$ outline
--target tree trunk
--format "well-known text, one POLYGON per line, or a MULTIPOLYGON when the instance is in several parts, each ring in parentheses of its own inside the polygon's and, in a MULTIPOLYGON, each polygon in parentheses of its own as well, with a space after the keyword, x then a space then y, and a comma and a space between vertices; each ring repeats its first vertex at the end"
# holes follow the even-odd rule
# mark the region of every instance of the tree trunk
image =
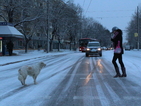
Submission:
POLYGON ((50 51, 53 51, 53 40, 51 38, 50 43, 50 51))
POLYGON ((25 53, 27 53, 28 49, 28 44, 30 40, 28 39, 26 39, 25 48, 25 53))
POLYGON ((28 43, 26 41, 25 48, 25 53, 27 53, 28 43))
POLYGON ((60 40, 58 40, 58 51, 60 51, 60 40))
POLYGON ((70 44, 70 52, 71 50, 72 47, 71 46, 71 41, 70 44))

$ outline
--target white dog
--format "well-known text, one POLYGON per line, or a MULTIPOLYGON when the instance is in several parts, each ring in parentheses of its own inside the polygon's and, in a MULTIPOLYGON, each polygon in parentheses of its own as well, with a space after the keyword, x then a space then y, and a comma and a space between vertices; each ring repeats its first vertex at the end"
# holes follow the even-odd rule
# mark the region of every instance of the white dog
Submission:
POLYGON ((21 81, 22 85, 26 85, 25 82, 27 75, 28 75, 32 76, 34 80, 34 84, 36 84, 36 79, 40 72, 42 68, 46 66, 46 64, 42 62, 38 62, 40 63, 32 64, 34 65, 22 66, 18 71, 18 79, 21 81))

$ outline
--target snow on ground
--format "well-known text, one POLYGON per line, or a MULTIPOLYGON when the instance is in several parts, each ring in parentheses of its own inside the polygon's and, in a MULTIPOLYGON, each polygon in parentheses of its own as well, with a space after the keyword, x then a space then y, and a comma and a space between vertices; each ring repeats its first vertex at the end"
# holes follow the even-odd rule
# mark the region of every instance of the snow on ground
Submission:
MULTIPOLYGON (((70 52, 74 53, 74 51, 65 50, 64 52, 63 50, 60 52, 51 52, 47 53, 42 50, 39 51, 37 50, 33 51, 31 51, 27 53, 24 53, 24 51, 20 52, 22 51, 13 51, 18 54, 17 55, 11 56, 0 56, 0 65, 12 62, 14 62, 28 59, 33 58, 44 56, 50 56, 54 55, 63 54, 70 53, 70 52)), ((133 74, 133 75, 139 72, 140 74, 141 72, 141 50, 137 51, 139 50, 132 50, 130 51, 124 51, 125 53, 123 55, 123 61, 125 65, 127 72, 133 74)), ((103 55, 102 58, 104 58, 111 63, 111 61, 113 56, 113 52, 112 50, 110 51, 103 51, 103 55)))
POLYGON ((51 52, 47 53, 42 50, 38 51, 39 50, 29 51, 26 53, 24 53, 24 50, 16 50, 12 52, 17 54, 18 55, 8 56, 0 56, 0 64, 3 64, 11 62, 19 61, 28 59, 33 58, 40 57, 41 56, 45 56, 50 55, 48 56, 60 54, 65 54, 69 52, 75 52, 73 51, 66 50, 62 50, 59 52, 51 52))
MULTIPOLYGON (((140 84, 141 76, 141 50, 137 51, 139 50, 131 50, 129 51, 124 51, 124 53, 122 57, 123 59, 124 64, 126 68, 127 75, 127 79, 131 81, 132 82, 139 84, 140 84)), ((110 62, 112 62, 113 52, 114 51, 108 51, 103 53, 103 58, 106 58, 104 59, 110 62)), ((118 62, 118 61, 117 59, 117 63, 120 69, 120 66, 118 62)), ((114 70, 114 67, 113 68, 114 70)))
MULTIPOLYGON (((62 71, 59 73, 56 72, 59 71, 55 69, 59 66, 60 68, 59 63, 52 66, 43 68, 40 74, 41 77, 39 77, 37 82, 39 86, 31 86, 29 85, 33 85, 33 80, 31 77, 27 77, 26 82, 27 86, 25 87, 23 87, 19 81, 17 79, 17 70, 19 70, 15 67, 20 67, 21 65, 22 64, 27 62, 25 61, 23 61, 23 62, 15 64, 11 64, 3 66, 0 66, 1 68, 0 67, 1 74, 0 79, 2 79, 0 89, 0 100, 4 98, 7 98, 1 101, 0 102, 0 106, 25 106, 24 102, 28 106, 33 106, 33 104, 36 104, 36 106, 39 106, 41 100, 46 99, 51 97, 48 96, 53 89, 55 89, 62 80, 65 75, 70 70, 69 68, 64 71, 62 71), (46 79, 48 79, 48 81, 43 81, 46 79), (15 98, 19 98, 18 101, 14 101, 18 99, 15 98), (29 93, 28 94, 25 92, 29 91, 29 93), (4 78, 8 78, 9 79, 4 79, 4 78), (22 98, 21 95, 24 95, 22 98), (57 73, 57 75, 53 75, 57 73), (49 88, 46 87, 50 86, 49 87, 49 88), (44 91, 48 90, 47 91, 47 92, 44 91), (7 72, 8 69, 8 74, 7 72), (52 76, 51 78, 49 77, 52 76), (14 97, 13 95, 14 93, 14 97), (12 69, 13 68, 15 69, 12 69), (2 70, 4 71, 1 71, 2 70), (39 83, 40 82, 42 83, 39 83), (22 87, 19 87, 20 86, 22 87), (38 103, 35 103, 36 102, 38 103)), ((74 53, 74 51, 67 51, 59 52, 47 53, 43 51, 31 51, 26 54, 24 53, 19 53, 18 55, 14 56, 1 56, 0 59, 0 65, 12 62, 24 60, 29 59, 32 59, 27 61, 29 62, 32 61, 32 63, 34 62, 32 58, 36 58, 46 56, 58 55, 59 54, 74 53)), ((68 66, 74 64, 74 62, 72 61, 70 61, 66 63, 68 66)), ((78 55, 76 59, 74 56, 73 60, 75 61, 80 57, 78 55)), ((50 64, 53 64, 51 60, 50 64)), ((60 69, 64 68, 65 67, 61 67, 60 69)), ((54 63, 57 59, 54 61, 53 61, 54 63)), ((72 58, 71 56, 70 58, 72 58)), ((60 59, 61 61, 61 58, 60 59)), ((36 59, 35 60, 36 62, 36 59)), ((59 62, 59 59, 58 60, 59 62)))
MULTIPOLYGON (((59 78, 63 78, 62 74, 63 75, 67 73, 68 72, 62 72, 53 78, 53 81, 51 77, 49 80, 50 81, 44 82, 38 84, 42 86, 34 86, 20 87, 19 89, 19 85, 20 85, 18 80, 13 80, 15 77, 16 76, 14 71, 16 71, 18 70, 13 70, 13 71, 9 71, 9 73, 7 74, 6 75, 7 71, 3 71, 1 75, 1 78, 4 78, 9 76, 7 75, 13 76, 4 81, 9 82, 7 83, 1 83, 1 86, 0 93, 4 94, 5 93, 9 94, 4 96, 12 95, 12 93, 17 91, 22 88, 22 92, 15 94, 14 97, 12 96, 0 103, 3 106, 9 106, 6 104, 10 101, 11 101, 9 105, 10 106, 14 105, 16 103, 15 98, 22 98, 20 97, 23 92, 24 96, 22 99, 17 99, 19 100, 17 105, 16 106, 20 105, 22 106, 21 103, 26 102, 28 102, 29 104, 28 105, 32 104, 34 100, 35 96, 38 102, 41 99, 51 98, 49 96, 43 97, 41 97, 42 93, 47 89, 46 86, 47 85, 51 85, 47 92, 46 91, 45 95, 48 95, 50 91, 55 88, 61 79, 60 80, 56 80, 59 78), (31 92, 29 94, 25 94, 25 91, 28 90, 31 92), (29 103, 29 97, 31 102, 29 103), (12 83, 11 81, 12 80, 12 83), (6 88, 3 88, 4 87, 6 88), (35 92, 37 93, 34 93, 35 92)), ((129 51, 125 51, 125 53, 123 56, 123 61, 125 65, 127 72, 127 80, 135 83, 138 85, 140 84, 141 76, 141 51, 133 50, 129 51)), ((25 53, 17 51, 13 51, 19 54, 18 55, 10 56, 0 56, 0 65, 12 62, 24 60, 32 58, 35 58, 43 56, 50 56, 54 55, 70 53, 70 52, 74 53, 74 51, 69 51, 57 52, 47 53, 41 50, 42 51, 40 51, 34 50, 36 51, 32 51, 25 54, 25 53)), ((112 50, 110 51, 103 51, 103 56, 100 58, 102 58, 111 65, 112 64, 111 61, 113 56, 113 52, 112 50)), ((38 81, 43 80, 43 79, 48 77, 50 74, 55 73, 55 69, 54 68, 58 67, 56 63, 55 67, 50 67, 50 71, 49 69, 47 73, 44 68, 42 72, 44 72, 45 73, 41 73, 42 79, 40 76, 38 80, 38 81)), ((2 67, 4 70, 8 68, 9 69, 13 67, 18 67, 17 65, 21 66, 20 65, 20 63, 18 64, 11 64, 7 66, 2 66, 1 69, 2 71, 2 67)), ((80 56, 84 56, 85 59, 85 57, 84 53, 79 53, 78 51, 78 55, 76 52, 76 57, 69 57, 72 58, 75 62, 80 56)), ((72 60, 70 63, 66 63, 69 64, 74 64, 72 60)), ((30 83, 32 83, 34 82, 28 81, 26 82, 30 83)), ((36 105, 36 106, 41 103, 37 102, 36 105)), ((74 56, 74 54, 72 55, 74 56)))
MULTIPOLYGON (((137 51, 139 50, 132 50, 128 51, 124 51, 123 57, 123 61, 125 65, 127 72, 127 74, 135 76, 134 78, 137 80, 139 77, 140 79, 141 67, 141 50, 137 51)), ((70 52, 74 53, 74 51, 65 50, 64 52, 63 50, 60 52, 53 52, 47 53, 42 50, 39 51, 37 50, 33 51, 31 51, 27 53, 24 53, 24 51, 13 51, 18 54, 17 55, 11 56, 0 56, 0 65, 12 62, 24 60, 28 59, 33 58, 44 56, 50 56, 59 54, 63 54, 70 53, 70 52)), ((103 55, 102 58, 105 58, 106 61, 110 61, 108 62, 111 63, 113 55, 113 51, 112 50, 110 51, 103 51, 103 55)), ((10 67, 9 65, 8 67, 10 67)))

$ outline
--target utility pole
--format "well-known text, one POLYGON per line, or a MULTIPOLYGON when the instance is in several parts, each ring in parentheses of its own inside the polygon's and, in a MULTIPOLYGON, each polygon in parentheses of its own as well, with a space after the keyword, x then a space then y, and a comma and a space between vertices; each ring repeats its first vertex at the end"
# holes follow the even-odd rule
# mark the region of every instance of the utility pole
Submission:
POLYGON ((139 51, 139 16, 138 9, 138 5, 137 8, 137 29, 138 39, 137 43, 138 49, 139 51))
POLYGON ((49 0, 47 0, 47 51, 45 52, 49 53, 49 0))

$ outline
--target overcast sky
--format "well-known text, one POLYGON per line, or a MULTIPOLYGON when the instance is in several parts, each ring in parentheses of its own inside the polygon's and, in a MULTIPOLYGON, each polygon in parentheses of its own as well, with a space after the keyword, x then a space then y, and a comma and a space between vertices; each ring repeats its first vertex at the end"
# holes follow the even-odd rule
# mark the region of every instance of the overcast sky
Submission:
POLYGON ((137 7, 138 5, 141 9, 141 0, 74 0, 72 1, 76 4, 79 4, 84 10, 83 15, 88 17, 92 17, 99 22, 105 27, 111 31, 112 27, 115 26, 119 27, 120 28, 125 32, 126 28, 128 25, 128 24, 132 18, 132 16, 135 12, 136 10, 137 12, 137 7))

